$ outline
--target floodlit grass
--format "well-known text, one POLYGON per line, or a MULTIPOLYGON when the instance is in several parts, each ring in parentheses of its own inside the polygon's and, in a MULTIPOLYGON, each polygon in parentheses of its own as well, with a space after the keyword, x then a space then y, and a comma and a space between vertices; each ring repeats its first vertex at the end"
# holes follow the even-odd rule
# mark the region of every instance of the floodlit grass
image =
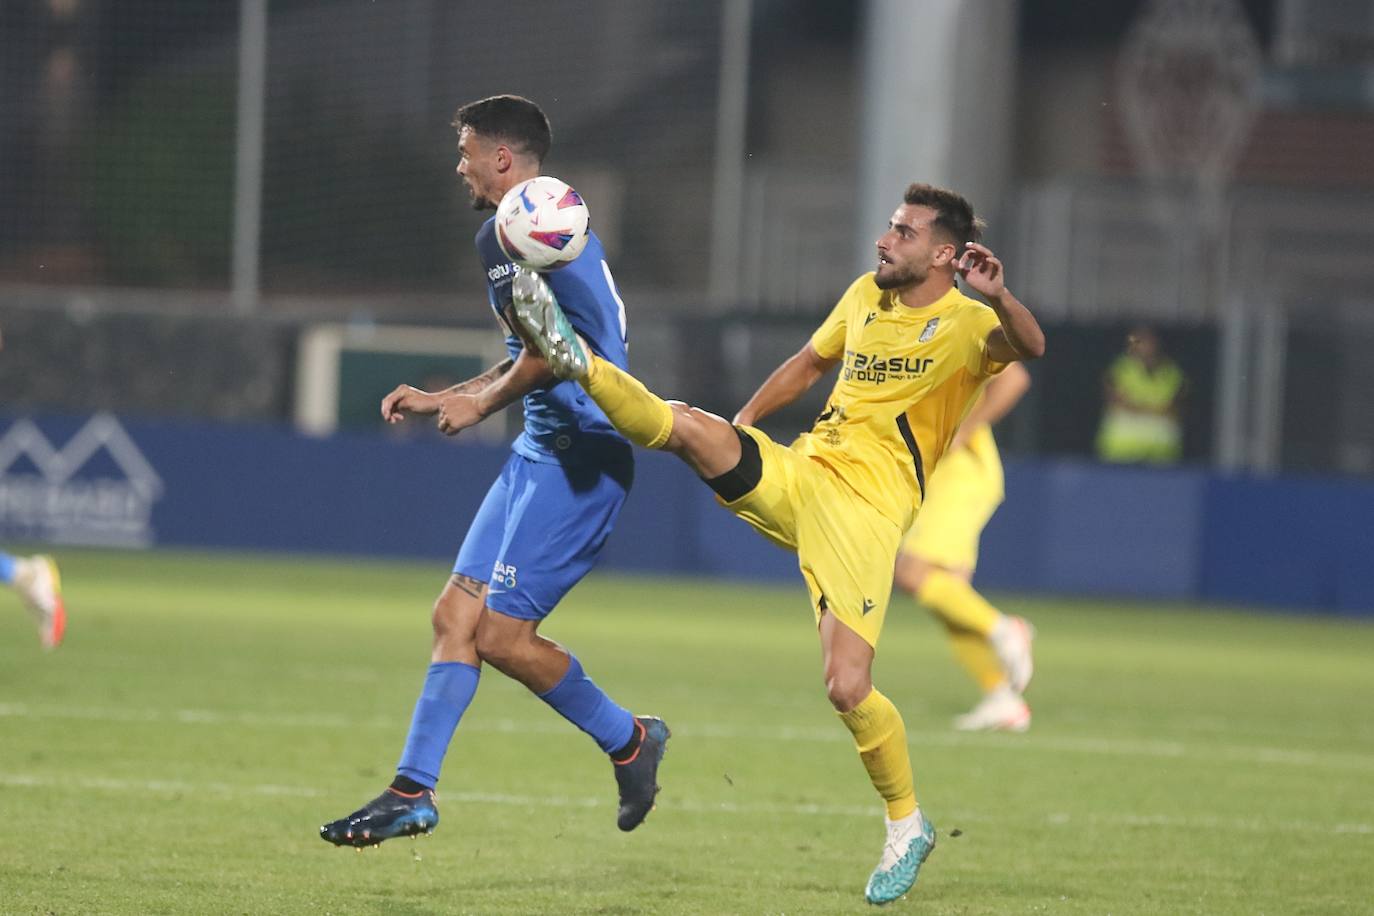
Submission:
MULTIPOLYGON (((447 759, 436 835, 358 854, 320 842, 316 826, 370 799, 390 778, 428 658, 428 611, 445 567, 234 556, 74 552, 62 555, 71 619, 67 646, 45 656, 14 597, 0 592, 0 912, 45 914, 352 913, 857 913, 882 841, 881 807, 821 687, 818 649, 803 590, 706 581, 594 577, 577 589, 545 630, 574 648, 594 678, 634 711, 662 714, 673 728, 658 810, 632 835, 616 831, 611 767, 590 740, 489 668, 447 759)), ((975 700, 929 618, 904 599, 893 601, 876 678, 906 716, 920 797, 941 838, 914 892, 893 913, 1368 913, 1374 899, 1374 626, 1343 621, 1140 605, 999 598, 1038 626, 1034 729, 1025 736, 959 736, 947 723, 975 700)))

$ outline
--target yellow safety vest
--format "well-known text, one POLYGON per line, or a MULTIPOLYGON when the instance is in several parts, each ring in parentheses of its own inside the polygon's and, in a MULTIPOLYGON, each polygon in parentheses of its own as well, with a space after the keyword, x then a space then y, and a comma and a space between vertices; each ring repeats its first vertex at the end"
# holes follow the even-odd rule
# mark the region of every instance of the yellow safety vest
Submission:
POLYGON ((1177 461, 1181 452, 1181 427, 1176 417, 1159 412, 1173 405, 1183 385, 1183 373, 1173 362, 1164 361, 1152 372, 1135 356, 1122 356, 1115 361, 1108 372, 1111 383, 1125 403, 1110 405, 1104 413, 1097 440, 1098 455, 1103 461, 1171 463, 1177 461))

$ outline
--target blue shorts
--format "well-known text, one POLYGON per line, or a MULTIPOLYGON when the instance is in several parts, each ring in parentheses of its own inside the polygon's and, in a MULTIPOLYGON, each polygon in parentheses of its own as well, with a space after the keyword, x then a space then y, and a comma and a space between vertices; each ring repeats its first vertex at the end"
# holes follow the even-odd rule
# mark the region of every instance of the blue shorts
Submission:
POLYGON ((470 527, 455 561, 453 573, 488 582, 486 605, 494 611, 519 619, 542 620, 594 565, 618 517, 633 478, 633 460, 572 465, 537 462, 513 453, 489 490, 470 527))

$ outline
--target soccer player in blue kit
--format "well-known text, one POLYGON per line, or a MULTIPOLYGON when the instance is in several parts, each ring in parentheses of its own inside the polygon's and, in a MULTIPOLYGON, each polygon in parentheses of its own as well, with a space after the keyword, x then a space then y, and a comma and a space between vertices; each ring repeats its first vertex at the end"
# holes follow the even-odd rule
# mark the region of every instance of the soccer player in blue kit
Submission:
MULTIPOLYGON (((576 383, 557 380, 536 348, 525 346, 510 318, 511 284, 518 270, 497 245, 492 218, 477 233, 476 246, 486 274, 490 303, 505 331, 509 358, 477 377, 436 393, 401 385, 383 400, 380 412, 388 422, 400 422, 406 414, 437 415, 438 428, 451 436, 523 397, 525 428, 470 526, 449 579, 433 607, 433 654, 393 782, 382 794, 351 814, 320 827, 321 838, 340 846, 366 847, 390 838, 431 831, 439 820, 434 791, 447 747, 476 690, 483 661, 522 684, 594 740, 611 759, 619 791, 618 827, 628 832, 640 824, 654 805, 657 771, 670 732, 660 718, 633 715, 600 690, 570 651, 538 634, 539 624, 595 563, 618 516, 634 476, 631 447, 576 383)), ((538 175, 552 140, 547 117, 533 101, 503 94, 464 105, 455 116, 460 159, 457 169, 478 210, 494 209, 511 186, 538 175)), ((595 234, 576 260, 548 276, 570 320, 599 355, 624 369, 627 362, 624 309, 595 234)))

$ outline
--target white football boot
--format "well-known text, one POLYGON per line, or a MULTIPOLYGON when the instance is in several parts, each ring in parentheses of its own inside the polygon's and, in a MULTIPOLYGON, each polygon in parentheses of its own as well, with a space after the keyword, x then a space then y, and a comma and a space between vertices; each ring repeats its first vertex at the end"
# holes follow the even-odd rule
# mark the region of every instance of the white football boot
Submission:
POLYGON ((954 721, 954 728, 961 731, 998 731, 1027 732, 1031 722, 1031 711, 1022 697, 1005 685, 987 694, 969 713, 956 717, 954 721))
POLYGON ((1035 633, 1034 629, 1025 619, 1018 616, 1004 615, 989 637, 989 641, 1002 666, 1012 690, 1017 694, 1024 694, 1033 675, 1032 643, 1035 633))
POLYGON ((48 649, 56 648, 61 642, 65 631, 66 617, 58 568, 51 557, 41 555, 16 560, 13 585, 16 591, 32 615, 38 627, 43 646, 48 649))
POLYGON ((912 815, 897 821, 885 818, 887 834, 880 862, 871 875, 865 889, 865 897, 869 903, 881 905, 891 902, 905 895, 915 883, 921 866, 936 845, 935 829, 918 808, 912 815))
POLYGON ((590 350, 573 329, 547 282, 541 275, 533 271, 521 269, 512 283, 512 301, 516 320, 526 331, 554 374, 561 379, 580 379, 586 376, 590 368, 590 350))

